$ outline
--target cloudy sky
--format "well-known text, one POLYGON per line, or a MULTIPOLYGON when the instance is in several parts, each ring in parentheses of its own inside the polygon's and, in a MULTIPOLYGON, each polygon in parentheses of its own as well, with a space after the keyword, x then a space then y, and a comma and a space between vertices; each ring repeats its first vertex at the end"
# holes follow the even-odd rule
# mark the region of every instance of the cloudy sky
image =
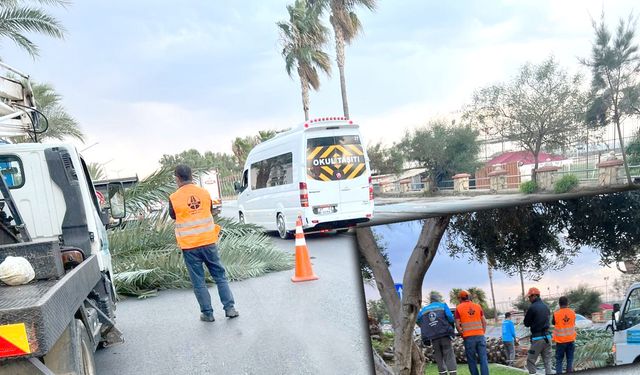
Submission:
MULTIPOLYGON (((582 284, 594 287, 602 293, 602 297, 613 297, 612 283, 621 273, 614 267, 603 267, 599 265, 599 256, 588 248, 582 248, 580 256, 574 258, 573 262, 560 271, 549 271, 538 281, 524 279, 525 291, 532 286, 538 287, 544 295, 556 296, 567 290, 582 284)), ((438 252, 424 279, 423 288, 423 298, 428 298, 429 291, 438 290, 448 300, 449 291, 453 288, 481 287, 486 293, 490 302, 490 287, 486 263, 470 262, 468 258, 451 258, 446 251, 446 237, 442 241, 438 252)), ((401 283, 406 265, 421 230, 421 222, 408 222, 374 227, 374 231, 382 237, 391 264, 390 271, 395 282, 401 283)), ((505 311, 512 301, 520 295, 521 289, 519 276, 511 277, 502 272, 494 271, 494 288, 498 310, 505 311)), ((365 294, 367 299, 380 299, 377 289, 372 285, 365 285, 365 294)))
MULTIPOLYGON (((52 10, 69 31, 64 42, 34 35, 33 39, 41 48, 41 56, 35 61, 6 40, 0 40, 0 55, 4 61, 32 75, 35 80, 51 82, 63 96, 66 107, 80 122, 87 136, 85 156, 89 161, 105 163, 110 177, 134 175, 144 176, 153 171, 162 155, 177 153, 189 148, 229 152, 233 137, 253 134, 260 129, 289 127, 303 120, 298 82, 285 74, 275 22, 286 19, 286 5, 291 0, 199 1, 180 2, 155 0, 109 1, 81 0, 66 9, 52 10)), ((404 129, 422 125, 430 118, 449 115, 468 101, 474 89, 512 77, 525 61, 539 62, 553 54, 571 73, 580 70, 576 57, 588 56, 592 37, 591 20, 605 10, 608 22, 613 24, 633 10, 634 1, 463 1, 382 0, 376 13, 360 12, 365 31, 348 49, 346 71, 351 114, 362 126, 365 139, 390 142, 401 137, 404 129)), ((321 92, 311 94, 311 116, 341 115, 339 84, 336 71, 333 78, 323 78, 321 92)), ((327 49, 333 57, 333 45, 327 49)))

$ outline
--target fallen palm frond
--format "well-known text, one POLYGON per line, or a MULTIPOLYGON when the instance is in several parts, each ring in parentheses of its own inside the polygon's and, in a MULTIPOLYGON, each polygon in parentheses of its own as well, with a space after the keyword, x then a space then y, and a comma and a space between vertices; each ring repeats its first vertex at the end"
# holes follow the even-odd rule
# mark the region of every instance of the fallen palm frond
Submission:
POLYGON ((574 370, 583 370, 603 367, 613 365, 613 357, 612 350, 613 338, 611 333, 605 330, 587 329, 577 329, 578 332, 575 344, 574 365, 574 370))
MULTIPOLYGON (((110 246, 113 250, 112 257, 116 275, 114 279, 118 293, 143 297, 153 296, 159 290, 167 289, 190 288, 191 284, 181 253, 176 244, 173 229, 173 221, 164 217, 159 216, 155 218, 129 222, 122 228, 110 232, 110 246)), ((228 279, 234 281, 260 276, 270 272, 291 269, 293 265, 293 259, 291 255, 277 249, 266 235, 257 227, 243 224, 219 218, 222 229, 219 249, 221 260, 227 271, 228 279)), ((209 276, 208 281, 212 281, 209 276)))

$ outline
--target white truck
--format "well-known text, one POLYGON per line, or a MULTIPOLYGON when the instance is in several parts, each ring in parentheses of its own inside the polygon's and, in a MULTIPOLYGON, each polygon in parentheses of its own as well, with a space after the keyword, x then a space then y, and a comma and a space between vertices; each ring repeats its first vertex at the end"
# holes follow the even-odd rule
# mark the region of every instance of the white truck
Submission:
MULTIPOLYGON (((108 208, 101 209, 85 162, 73 145, 29 143, 13 144, 4 141, 0 147, 0 263, 8 256, 25 257, 35 269, 35 280, 23 285, 13 286, 0 283, 0 374, 96 374, 92 353, 100 346, 107 346, 122 341, 122 335, 114 325, 116 298, 108 239, 106 230, 111 218, 121 219, 125 216, 124 191, 121 184, 108 185, 108 208)), ((7 139, 32 137, 34 141, 46 128, 46 119, 35 108, 27 76, 1 63, 2 67, 22 77, 24 82, 0 76, 0 138, 7 139)))
POLYGON ((218 215, 221 211, 222 207, 222 195, 218 171, 214 169, 202 171, 197 171, 194 175, 194 179, 197 184, 209 192, 212 200, 212 211, 214 215, 218 215))
POLYGON ((614 304, 612 328, 614 332, 613 349, 616 365, 632 364, 640 364, 640 283, 634 283, 627 292, 626 297, 621 310, 619 304, 614 304))

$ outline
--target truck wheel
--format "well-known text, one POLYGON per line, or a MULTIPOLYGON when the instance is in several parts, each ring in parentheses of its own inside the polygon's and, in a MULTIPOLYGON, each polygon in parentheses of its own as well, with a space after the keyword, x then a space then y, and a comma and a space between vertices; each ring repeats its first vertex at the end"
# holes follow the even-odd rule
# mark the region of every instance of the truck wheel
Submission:
POLYGON ((96 371, 94 357, 94 352, 92 343, 84 324, 78 320, 76 321, 80 324, 75 325, 79 331, 77 335, 80 335, 81 344, 80 346, 82 359, 81 366, 81 370, 83 371, 78 374, 87 375, 95 375, 96 371))
POLYGON ((281 239, 288 239, 292 238, 290 233, 286 228, 286 223, 284 217, 282 213, 278 213, 277 215, 276 222, 278 233, 281 239))
POLYGON ((81 320, 73 319, 51 350, 44 356, 44 364, 52 371, 57 374, 59 373, 79 375, 95 375, 96 373, 94 358, 94 352, 92 344, 86 329, 81 320))

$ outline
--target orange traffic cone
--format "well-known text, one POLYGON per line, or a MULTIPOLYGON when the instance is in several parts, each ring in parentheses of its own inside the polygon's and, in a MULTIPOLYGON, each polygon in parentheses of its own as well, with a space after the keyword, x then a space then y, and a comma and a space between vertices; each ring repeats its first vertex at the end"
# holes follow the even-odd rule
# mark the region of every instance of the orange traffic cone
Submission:
POLYGON ((302 220, 299 215, 296 224, 295 247, 296 245, 295 266, 295 274, 292 278, 293 282, 309 281, 319 279, 313 272, 304 235, 302 228, 302 220))

